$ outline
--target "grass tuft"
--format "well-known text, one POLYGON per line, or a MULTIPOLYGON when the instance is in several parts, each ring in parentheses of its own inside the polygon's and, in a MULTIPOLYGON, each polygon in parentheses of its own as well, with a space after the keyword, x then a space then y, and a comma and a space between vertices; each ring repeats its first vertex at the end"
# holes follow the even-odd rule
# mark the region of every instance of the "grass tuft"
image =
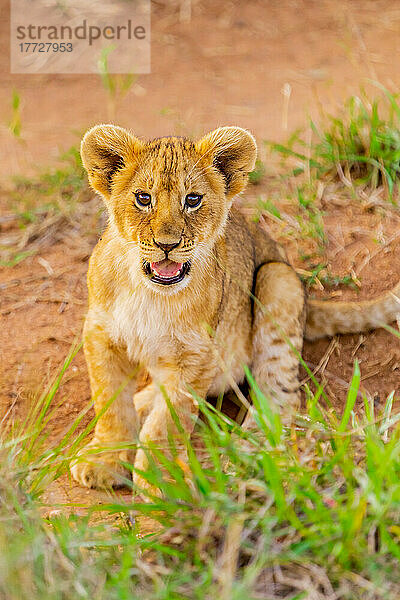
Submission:
POLYGON ((249 182, 254 185, 257 185, 262 182, 265 176, 266 172, 266 168, 263 162, 259 159, 257 159, 256 162, 255 167, 253 171, 249 173, 249 182))
POLYGON ((374 84, 384 93, 379 100, 369 101, 364 91, 358 96, 353 96, 345 104, 341 114, 337 116, 326 114, 324 126, 318 126, 314 121, 310 121, 311 136, 307 141, 298 131, 284 144, 268 143, 269 147, 285 161, 292 161, 292 175, 306 174, 310 177, 341 180, 347 187, 362 185, 374 188, 383 185, 387 192, 388 199, 393 200, 396 182, 400 172, 400 111, 399 98, 378 84, 374 84))
POLYGON ((12 135, 17 139, 21 139, 22 126, 21 109, 21 99, 20 95, 18 91, 14 89, 12 93, 11 105, 12 113, 12 117, 8 124, 8 127, 12 135))
POLYGON ((98 70, 104 90, 106 91, 108 100, 108 110, 110 119, 116 119, 116 112, 118 103, 121 102, 135 82, 137 78, 133 73, 125 74, 112 74, 109 70, 109 58, 115 48, 113 44, 102 49, 98 63, 98 70))

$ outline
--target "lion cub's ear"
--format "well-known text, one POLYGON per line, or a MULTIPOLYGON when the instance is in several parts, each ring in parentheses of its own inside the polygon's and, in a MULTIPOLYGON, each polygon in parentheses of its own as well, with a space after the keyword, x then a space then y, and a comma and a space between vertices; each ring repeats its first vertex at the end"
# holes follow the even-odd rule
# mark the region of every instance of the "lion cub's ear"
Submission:
POLYGON ((98 125, 89 130, 82 139, 81 146, 81 155, 83 164, 88 173, 89 181, 92 187, 107 199, 110 195, 113 178, 117 172, 129 162, 134 160, 134 156, 138 151, 142 145, 141 141, 126 130, 120 127, 107 124, 109 125, 98 125))
POLYGON ((243 190, 247 183, 248 177, 248 173, 254 169, 257 153, 257 148, 255 138, 247 131, 239 127, 222 127, 213 131, 205 136, 196 143, 196 150, 205 157, 209 157, 210 161, 223 175, 225 179, 226 191, 227 198, 229 198, 237 194, 243 190))

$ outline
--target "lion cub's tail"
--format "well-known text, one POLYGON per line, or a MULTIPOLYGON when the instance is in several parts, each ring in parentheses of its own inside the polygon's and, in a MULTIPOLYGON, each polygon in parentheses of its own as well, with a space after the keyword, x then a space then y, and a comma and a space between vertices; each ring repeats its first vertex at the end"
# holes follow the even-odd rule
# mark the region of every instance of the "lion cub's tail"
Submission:
POLYGON ((395 288, 374 300, 342 302, 314 300, 309 299, 307 303, 307 316, 305 334, 306 339, 311 340, 327 336, 332 336, 338 333, 354 333, 376 328, 394 321, 400 313, 400 282, 395 288))

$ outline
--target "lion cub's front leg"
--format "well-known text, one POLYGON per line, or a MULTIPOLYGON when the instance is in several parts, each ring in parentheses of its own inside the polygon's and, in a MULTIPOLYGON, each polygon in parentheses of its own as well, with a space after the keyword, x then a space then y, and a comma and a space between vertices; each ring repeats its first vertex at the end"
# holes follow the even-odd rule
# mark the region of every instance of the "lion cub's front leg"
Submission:
POLYGON ((90 377, 91 389, 96 415, 101 415, 96 425, 94 438, 82 450, 79 457, 71 467, 71 472, 76 481, 88 487, 105 488, 121 485, 125 477, 130 477, 129 471, 123 467, 122 462, 133 463, 134 453, 132 449, 120 449, 123 444, 132 444, 137 440, 138 430, 136 414, 133 403, 133 396, 136 386, 137 367, 129 362, 125 352, 114 345, 102 326, 93 322, 89 314, 85 325, 84 338, 84 349, 90 377))
MULTIPOLYGON (((256 282, 253 333, 253 351, 252 371, 256 381, 263 391, 281 413, 283 422, 289 423, 293 415, 299 407, 300 397, 298 376, 299 366, 299 356, 302 350, 305 318, 305 297, 302 285, 294 270, 289 266, 283 263, 272 262, 264 265, 258 270, 256 282)), ((250 412, 243 423, 244 427, 250 428, 254 422, 250 412)))
POLYGON ((156 448, 169 455, 169 436, 173 436, 177 457, 182 468, 186 464, 187 456, 186 449, 181 435, 178 431, 165 396, 167 397, 172 408, 175 413, 184 432, 189 435, 193 430, 198 411, 197 402, 189 390, 194 390, 200 396, 204 397, 212 380, 212 376, 202 364, 201 356, 195 373, 183 373, 176 371, 164 372, 152 374, 156 381, 137 394, 134 399, 136 409, 142 422, 139 439, 142 446, 138 449, 134 465, 133 482, 140 489, 149 489, 154 495, 159 493, 141 475, 140 471, 147 471, 149 464, 149 457, 152 448, 156 448), (158 385, 157 381, 162 382, 163 389, 158 385))

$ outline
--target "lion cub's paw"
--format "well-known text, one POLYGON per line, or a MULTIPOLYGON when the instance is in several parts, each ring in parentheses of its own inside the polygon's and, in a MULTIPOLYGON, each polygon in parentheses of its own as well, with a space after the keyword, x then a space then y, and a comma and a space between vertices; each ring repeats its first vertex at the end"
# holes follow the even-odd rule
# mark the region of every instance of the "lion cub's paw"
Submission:
POLYGON ((162 498, 162 493, 160 489, 150 484, 147 480, 136 473, 133 473, 132 477, 133 483, 133 499, 137 502, 143 501, 144 502, 151 502, 152 498, 162 498))
MULTIPOLYGON (((139 449, 136 458, 132 475, 133 489, 134 496, 142 498, 145 501, 149 501, 150 496, 161 498, 163 495, 161 490, 150 483, 146 478, 142 476, 143 471, 145 473, 149 466, 147 456, 143 449, 139 449)), ((175 462, 181 469, 183 471, 186 482, 193 488, 192 474, 188 465, 188 459, 186 451, 181 450, 180 455, 175 458, 175 462)), ((158 465, 162 469, 165 480, 173 484, 173 479, 167 470, 158 465)))
POLYGON ((156 385, 154 383, 150 383, 144 388, 140 391, 135 394, 133 400, 136 412, 140 422, 143 423, 143 422, 149 414, 154 406, 158 395, 163 405, 163 397, 156 385))
POLYGON ((132 458, 126 450, 122 451, 100 451, 96 454, 94 450, 100 446, 94 442, 88 444, 79 452, 78 457, 71 465, 70 470, 73 478, 80 484, 88 488, 107 489, 114 487, 122 487, 126 485, 126 479, 131 480, 131 473, 123 465, 120 461, 132 462, 132 458))

